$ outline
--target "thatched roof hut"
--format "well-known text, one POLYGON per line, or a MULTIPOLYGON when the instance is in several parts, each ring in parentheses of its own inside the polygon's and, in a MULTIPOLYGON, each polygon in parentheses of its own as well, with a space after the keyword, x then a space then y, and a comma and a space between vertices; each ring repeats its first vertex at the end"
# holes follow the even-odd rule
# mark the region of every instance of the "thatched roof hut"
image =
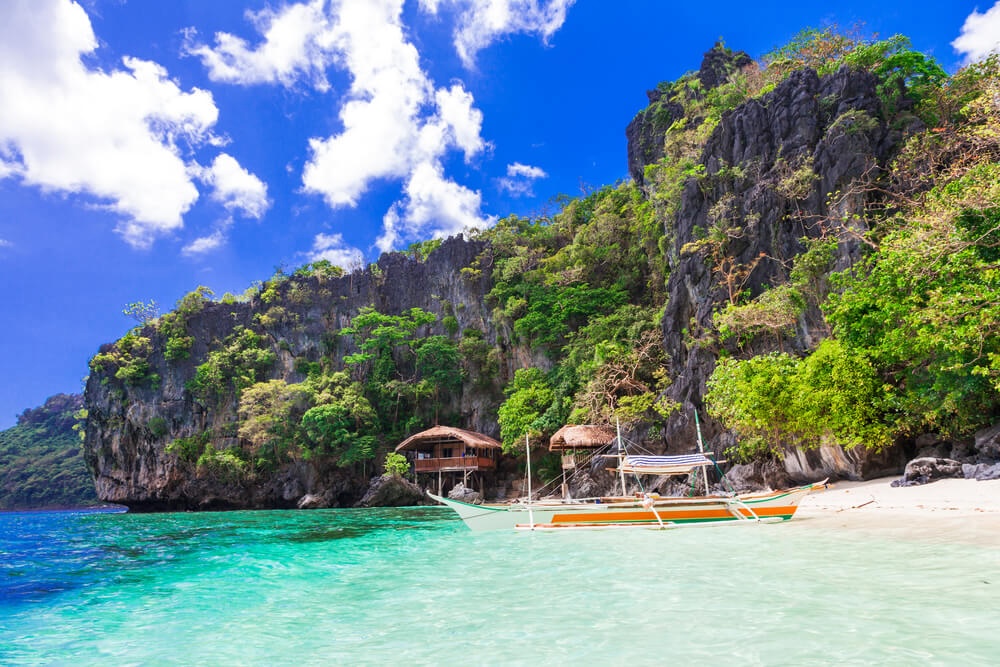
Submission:
POLYGON ((483 449, 501 449, 501 444, 496 440, 485 435, 458 428, 445 426, 435 426, 424 431, 414 434, 402 442, 395 448, 395 452, 408 451, 433 451, 442 446, 452 446, 461 444, 468 448, 483 449))
POLYGON ((566 425, 557 431, 550 440, 549 451, 559 451, 577 449, 595 449, 610 444, 616 438, 616 432, 612 427, 604 425, 566 425))

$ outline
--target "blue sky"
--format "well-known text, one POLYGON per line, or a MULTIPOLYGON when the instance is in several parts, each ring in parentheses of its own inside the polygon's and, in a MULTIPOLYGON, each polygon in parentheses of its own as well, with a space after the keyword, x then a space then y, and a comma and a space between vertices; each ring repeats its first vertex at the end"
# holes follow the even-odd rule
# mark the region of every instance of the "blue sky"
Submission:
POLYGON ((410 242, 491 224, 498 216, 544 212, 552 198, 627 179, 625 125, 646 103, 645 91, 699 66, 702 53, 719 38, 756 58, 785 42, 802 28, 863 23, 867 32, 887 36, 901 32, 950 71, 996 47, 1000 38, 1000 3, 903 1, 815 3, 755 2, 674 3, 663 0, 283 0, 7 0, 0 5, 0 243, 0 429, 13 425, 17 414, 57 392, 80 392, 90 356, 134 324, 120 312, 128 302, 155 300, 165 310, 198 285, 240 294, 254 281, 322 257, 349 268, 374 261, 382 250, 405 248, 410 242))

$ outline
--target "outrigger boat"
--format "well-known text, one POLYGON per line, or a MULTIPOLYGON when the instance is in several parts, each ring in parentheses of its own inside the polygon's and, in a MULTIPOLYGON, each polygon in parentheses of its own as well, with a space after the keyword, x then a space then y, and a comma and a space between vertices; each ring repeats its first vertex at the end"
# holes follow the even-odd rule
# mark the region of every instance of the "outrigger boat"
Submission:
MULTIPOLYGON (((754 522, 776 522, 791 519, 805 495, 826 485, 826 480, 785 490, 744 494, 708 495, 693 497, 666 497, 651 493, 569 500, 555 498, 532 500, 529 457, 528 467, 529 485, 527 499, 508 503, 472 504, 430 494, 430 497, 454 510, 471 530, 527 529, 532 530, 641 527, 662 529, 691 524, 707 524, 733 521, 754 522)), ((687 474, 715 466, 716 462, 702 453, 676 456, 632 456, 624 454, 613 456, 619 459, 618 468, 625 489, 624 475, 672 475, 687 474)), ((706 492, 709 486, 704 475, 706 492)))
POLYGON ((640 498, 612 497, 573 501, 549 500, 475 505, 433 495, 430 497, 454 510, 471 530, 523 529, 604 528, 637 527, 668 528, 686 524, 713 523, 731 521, 779 521, 791 519, 802 499, 810 492, 825 485, 824 481, 786 490, 736 495, 720 495, 693 497, 662 497, 656 494, 643 494, 640 498))

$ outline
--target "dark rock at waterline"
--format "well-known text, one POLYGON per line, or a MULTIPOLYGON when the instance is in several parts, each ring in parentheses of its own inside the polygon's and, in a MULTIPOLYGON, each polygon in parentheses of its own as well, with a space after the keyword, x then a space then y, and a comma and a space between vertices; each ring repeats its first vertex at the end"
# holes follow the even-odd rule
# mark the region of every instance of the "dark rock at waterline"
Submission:
POLYGON ((426 498, 422 489, 414 483, 397 476, 381 476, 372 479, 370 486, 356 507, 401 507, 417 505, 426 503, 426 498))
POLYGON ((450 499, 457 500, 461 502, 471 503, 475 503, 482 500, 482 494, 470 488, 465 487, 462 483, 458 483, 449 491, 448 496, 450 499))
POLYGON ((892 482, 893 487, 919 485, 947 478, 964 478, 963 463, 952 459, 927 457, 910 460, 906 467, 902 479, 892 482))

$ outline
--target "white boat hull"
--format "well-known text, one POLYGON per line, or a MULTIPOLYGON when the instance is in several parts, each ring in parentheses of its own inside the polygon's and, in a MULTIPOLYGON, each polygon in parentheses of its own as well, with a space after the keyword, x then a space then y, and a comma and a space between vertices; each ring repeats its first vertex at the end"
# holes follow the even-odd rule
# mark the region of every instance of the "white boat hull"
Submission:
POLYGON ((751 520, 777 521, 791 519, 803 497, 815 489, 825 485, 824 481, 784 491, 729 496, 717 496, 682 498, 617 498, 591 502, 545 501, 530 504, 520 503, 475 505, 431 495, 434 499, 454 510, 471 530, 498 530, 518 528, 538 528, 542 529, 621 527, 672 527, 677 525, 751 520))

